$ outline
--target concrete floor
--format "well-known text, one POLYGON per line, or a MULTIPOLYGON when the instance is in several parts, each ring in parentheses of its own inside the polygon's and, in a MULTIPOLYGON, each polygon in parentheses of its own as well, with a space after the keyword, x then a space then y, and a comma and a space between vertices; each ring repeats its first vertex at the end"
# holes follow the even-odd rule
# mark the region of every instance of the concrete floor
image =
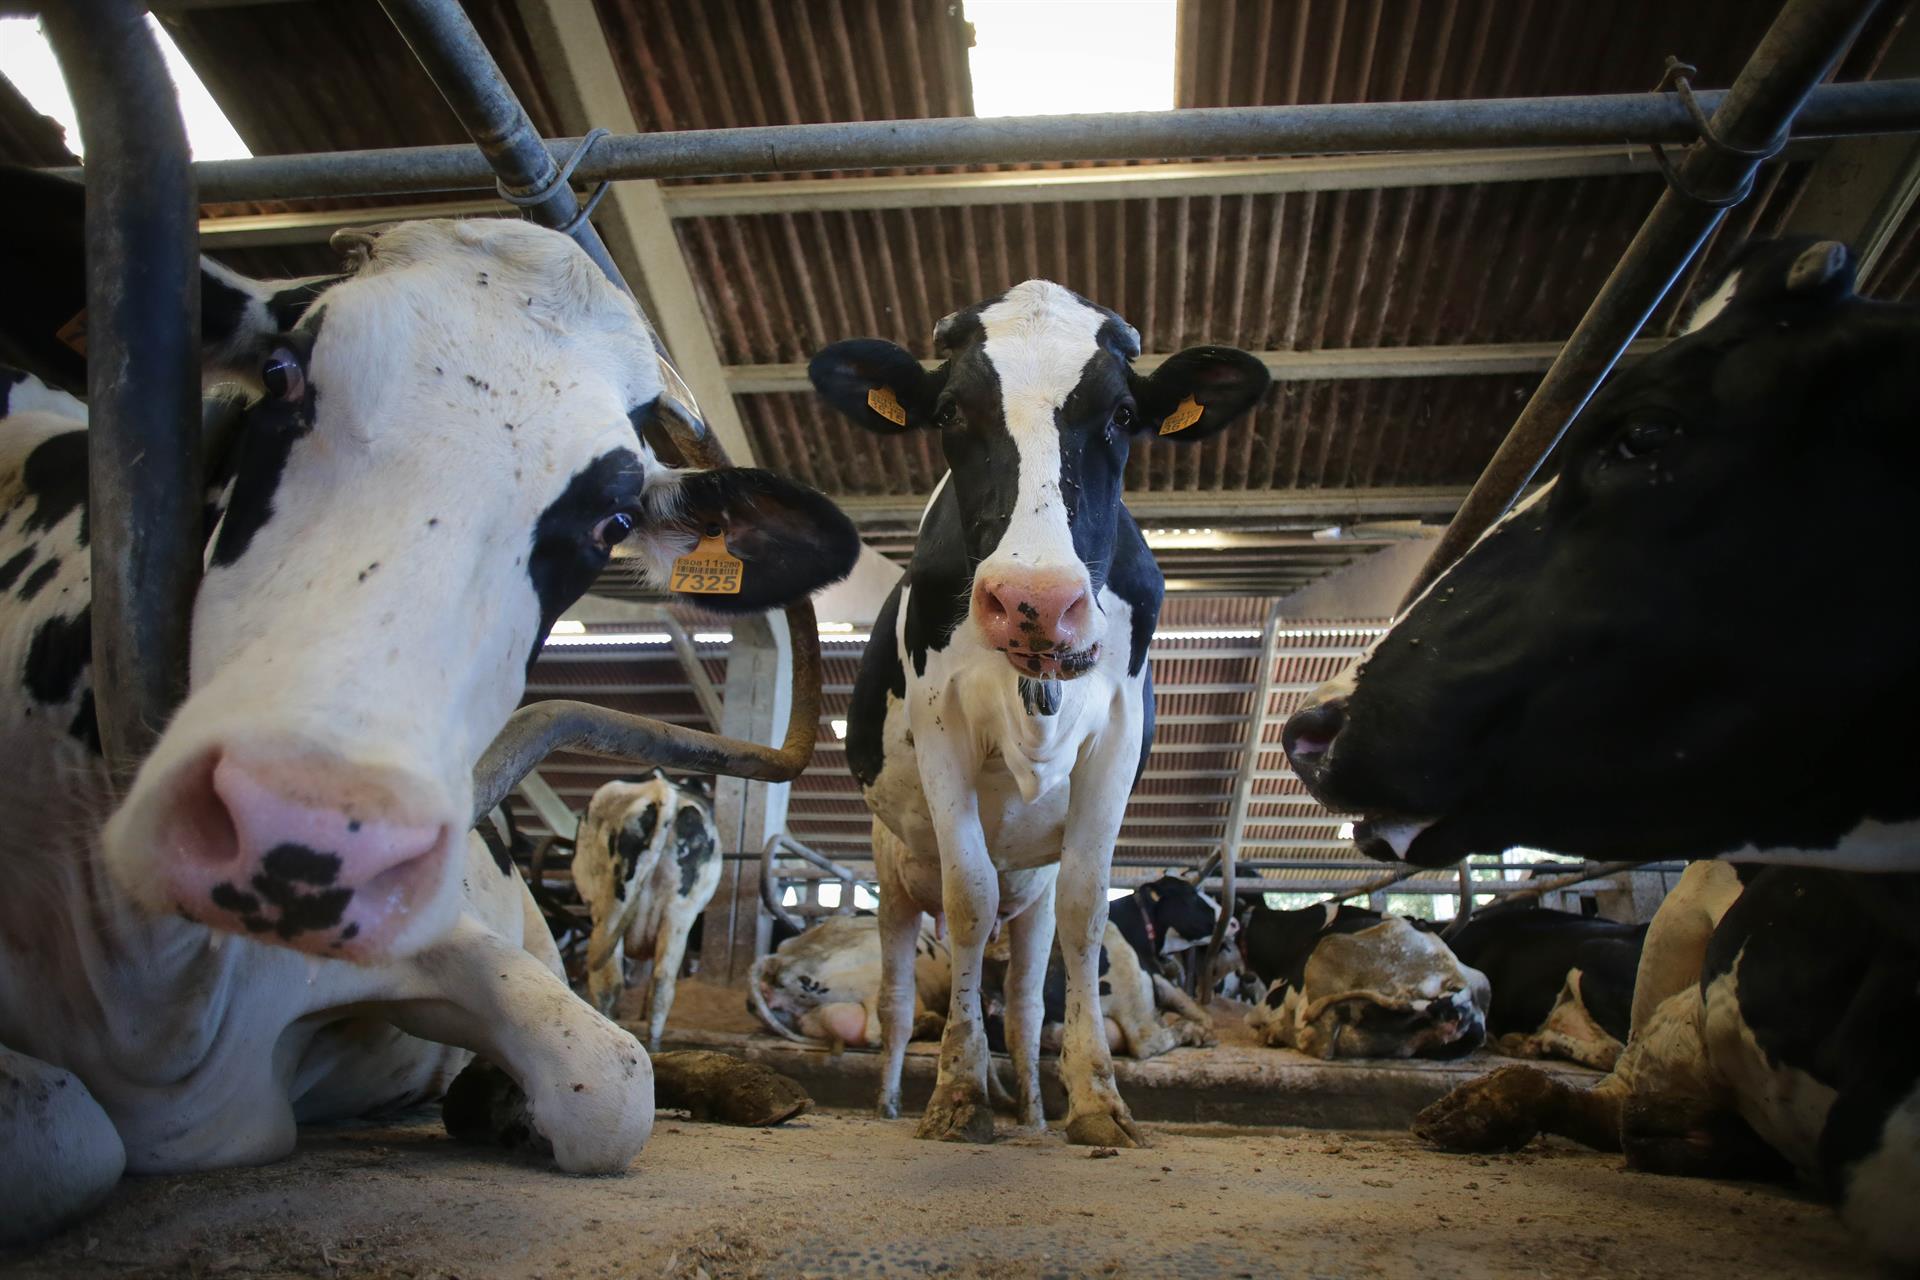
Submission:
POLYGON ((1447 1157, 1401 1135, 1151 1126, 1152 1148, 1099 1159, 1051 1134, 971 1147, 916 1142, 912 1122, 819 1113, 774 1130, 728 1129, 664 1117, 642 1159, 626 1176, 574 1180, 493 1151, 455 1146, 428 1116, 389 1126, 308 1131, 295 1158, 266 1168, 125 1181, 103 1213, 37 1251, 0 1256, 0 1273, 12 1277, 134 1277, 521 1278, 833 1276, 1076 1276, 1553 1277, 1637 1276, 1707 1280, 1783 1273, 1800 1280, 1872 1274, 1826 1209, 1775 1189, 1657 1178, 1620 1172, 1619 1159, 1555 1145, 1503 1157, 1447 1157))

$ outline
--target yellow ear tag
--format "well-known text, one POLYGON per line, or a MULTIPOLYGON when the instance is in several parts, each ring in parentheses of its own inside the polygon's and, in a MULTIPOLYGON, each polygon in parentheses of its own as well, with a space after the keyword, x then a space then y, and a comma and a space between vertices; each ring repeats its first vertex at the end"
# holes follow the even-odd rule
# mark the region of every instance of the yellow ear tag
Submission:
POLYGON ((1200 420, 1205 411, 1193 396, 1187 396, 1160 424, 1158 434, 1163 436, 1181 431, 1190 427, 1200 420))
POLYGON ((875 387, 869 390, 867 401, 872 410, 897 425, 905 426, 907 422, 907 414, 892 390, 886 387, 875 387))
POLYGON ((87 353, 87 311, 83 308, 64 324, 55 334, 56 339, 78 354, 84 357, 87 353))
POLYGON ((674 561, 670 576, 670 590, 677 593, 696 594, 738 594, 741 590, 744 563, 728 551, 722 534, 707 534, 694 550, 674 561))

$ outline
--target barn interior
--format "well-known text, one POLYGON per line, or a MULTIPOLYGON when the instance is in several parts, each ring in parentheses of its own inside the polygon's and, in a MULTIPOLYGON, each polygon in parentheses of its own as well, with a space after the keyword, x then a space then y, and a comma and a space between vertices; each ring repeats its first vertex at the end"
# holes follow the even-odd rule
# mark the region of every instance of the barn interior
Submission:
MULTIPOLYGON (((1134 448, 1125 497, 1167 579, 1150 655, 1158 726, 1111 859, 1115 897, 1172 874, 1221 900, 1287 910, 1341 902, 1441 925, 1524 902, 1635 925, 1649 921, 1683 870, 1674 861, 1617 866, 1524 847, 1434 871, 1387 867, 1354 848, 1354 818, 1311 797, 1280 747, 1285 719, 1374 642, 1669 182, 1653 147, 1626 143, 992 163, 628 178, 611 183, 590 217, 729 458, 811 484, 854 519, 865 548, 851 577, 815 598, 820 698, 812 763, 791 783, 707 777, 723 869, 688 952, 664 1047, 713 1050, 778 1070, 808 1089, 815 1109, 776 1127, 729 1128, 666 1111, 635 1172, 620 1178, 564 1179, 525 1156, 453 1143, 431 1110, 307 1130, 294 1157, 273 1166, 127 1180, 94 1219, 0 1262, 16 1276, 1215 1275, 1280 1270, 1320 1275, 1869 1274, 1873 1261, 1815 1198, 1775 1184, 1653 1178, 1556 1138, 1492 1157, 1444 1155, 1406 1133, 1416 1111, 1503 1061, 1489 1049, 1451 1061, 1322 1060, 1257 1042, 1238 1003, 1187 968, 1219 1043, 1117 1064, 1120 1085, 1154 1145, 1116 1154, 1030 1134, 975 1148, 913 1142, 911 1121, 871 1117, 879 1054, 774 1035, 746 1006, 751 970, 784 935, 876 906, 871 817, 845 751, 854 679, 945 464, 929 432, 883 438, 857 428, 814 395, 805 362, 836 338, 882 336, 929 362, 940 317, 1024 279, 1052 279, 1122 314, 1140 331, 1143 369, 1200 342, 1254 352, 1275 383, 1244 423, 1191 449, 1134 448)), ((1645 95, 1677 55, 1703 90, 1733 83, 1780 10, 1751 0, 1563 6, 1544 0, 1157 0, 1080 5, 939 0, 463 0, 462 8, 541 138, 1062 113, 1098 99, 1103 64, 1146 87, 1125 111, 1645 95), (1158 37, 1146 71, 1059 43, 1105 20, 1158 37), (1057 77, 1055 105, 1023 106, 1019 80, 1057 77), (1013 48, 1013 74, 978 55, 1013 48)), ((154 20, 253 158, 467 144, 469 133, 380 0, 155 0, 154 20)), ((524 704, 563 698, 729 737, 778 744, 793 706, 794 639, 781 616, 726 616, 658 591, 621 555, 555 626, 528 675, 524 704)), ((1855 246, 1860 294, 1892 302, 1920 294, 1920 145, 1910 133, 1796 137, 1766 161, 1621 356, 1626 365, 1670 342, 1719 270, 1750 240, 1813 233, 1855 246)), ((262 279, 331 273, 337 229, 421 218, 518 216, 492 191, 411 191, 205 201, 198 229, 204 253, 262 279)), ((579 978, 590 920, 571 868, 580 819, 601 786, 648 775, 636 762, 561 749, 520 780, 494 818, 579 978)), ((82 164, 74 134, 29 84, 33 19, 1 22, 0 161, 46 168, 82 164)), ((1910 0, 1885 0, 1834 64, 1835 83, 1920 76, 1920 31, 1910 0)), ((912 1045, 904 1107, 916 1114, 932 1086, 936 1045, 912 1045)), ((1564 1061, 1548 1069, 1583 1087, 1601 1073, 1564 1061)), ((637 982, 614 1016, 639 1027, 637 982)))

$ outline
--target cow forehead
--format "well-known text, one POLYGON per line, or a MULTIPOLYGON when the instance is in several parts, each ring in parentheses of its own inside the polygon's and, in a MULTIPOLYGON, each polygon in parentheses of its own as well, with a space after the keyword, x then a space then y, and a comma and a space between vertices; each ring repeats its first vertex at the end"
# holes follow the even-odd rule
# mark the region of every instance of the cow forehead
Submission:
POLYGON ((612 284, 568 237, 520 221, 494 219, 406 223, 379 233, 355 275, 329 290, 318 305, 325 321, 315 360, 323 363, 324 395, 389 395, 396 385, 419 383, 432 394, 434 379, 451 379, 450 389, 564 401, 591 397, 622 413, 653 400, 663 388, 654 339, 630 298, 612 284))
POLYGON ((981 353, 994 369, 1010 428, 1038 413, 1046 426, 1052 427, 1052 410, 1064 402, 1079 385, 1089 361, 1100 351, 1100 335, 1113 316, 1063 287, 1043 280, 1021 283, 978 313, 982 334, 981 353))

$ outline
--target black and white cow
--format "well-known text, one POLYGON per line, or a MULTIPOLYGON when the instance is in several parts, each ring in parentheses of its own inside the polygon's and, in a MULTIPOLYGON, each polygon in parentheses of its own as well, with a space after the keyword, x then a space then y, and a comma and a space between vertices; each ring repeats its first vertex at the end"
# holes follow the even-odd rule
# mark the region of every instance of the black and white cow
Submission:
MULTIPOLYGON (((870 915, 833 916, 781 942, 775 951, 756 960, 750 971, 748 1007, 769 1030, 788 1039, 833 1047, 875 1047, 881 1042, 881 942, 878 919, 870 915)), ((951 993, 951 958, 948 946, 924 916, 915 942, 913 1039, 940 1035, 951 993)))
POLYGON ((1123 473, 1136 433, 1154 431, 1183 443, 1212 436, 1253 405, 1269 382, 1264 366, 1243 351, 1203 346, 1174 355, 1145 377, 1131 368, 1139 337, 1120 317, 1056 284, 1031 280, 941 321, 934 338, 941 365, 929 373, 905 350, 875 338, 844 341, 819 352, 809 367, 814 386, 839 410, 874 432, 936 429, 949 469, 926 510, 910 568, 878 617, 849 708, 848 757, 872 811, 887 984, 881 1019, 889 1056, 879 1109, 897 1114, 899 1067, 911 1010, 909 958, 920 912, 944 913, 953 945, 954 984, 937 1085, 919 1136, 985 1142, 993 1135, 980 1007, 981 953, 997 921, 1011 928, 1007 1017, 1022 1124, 1042 1126, 1037 1063, 1042 979, 1057 914, 1068 984, 1063 1070, 1070 1099, 1067 1133, 1072 1142, 1136 1146, 1140 1137, 1115 1087, 1095 997, 1110 858, 1128 796, 1151 743, 1152 699, 1147 653, 1162 598, 1162 575, 1121 498, 1123 473))
POLYGON ((1256 904, 1241 935, 1249 964, 1269 988, 1245 1020, 1267 1045, 1292 1048, 1316 1057, 1455 1058, 1471 1052, 1484 1043, 1489 992, 1486 976, 1461 962, 1436 933, 1404 918, 1329 903, 1286 912, 1256 904))
POLYGON ((1461 961, 1487 975, 1493 994, 1487 1021, 1498 1051, 1514 1056, 1564 1058, 1601 1070, 1611 1070, 1627 1039, 1635 997, 1635 976, 1648 928, 1538 907, 1496 909, 1467 921, 1446 940, 1461 961))
MULTIPOLYGON (((296 1122, 346 1116, 437 1093, 476 1051, 515 1077, 561 1169, 600 1172, 626 1167, 652 1130, 651 1069, 639 1044, 567 990, 550 938, 522 882, 468 830, 474 763, 515 706, 548 625, 608 566, 614 545, 634 537, 644 570, 684 553, 715 523, 747 567, 735 608, 762 609, 845 573, 858 549, 852 526, 819 495, 760 472, 675 473, 656 462, 638 428, 668 411, 660 358, 636 309, 567 237, 516 221, 419 222, 354 236, 351 272, 289 293, 209 265, 201 282, 208 350, 254 385, 216 480, 223 501, 193 613, 190 693, 133 779, 111 779, 97 750, 91 687, 85 416, 78 403, 11 381, 0 444, 0 659, 10 674, 0 706, 0 840, 11 890, 0 897, 0 1089, 23 1102, 0 1109, 0 1237, 32 1238, 83 1212, 128 1171, 167 1172, 271 1161, 292 1149, 296 1122)), ((0 182, 6 225, 18 237, 59 211, 0 182)))
POLYGON ((697 792, 656 770, 645 782, 610 782, 597 789, 579 826, 572 866, 574 881, 593 921, 586 962, 589 1000, 609 1017, 625 988, 627 961, 651 965, 641 1017, 648 1025, 648 1048, 658 1050, 693 924, 706 908, 719 883, 722 863, 718 834, 709 805, 697 792))
POLYGON ((1595 857, 1724 857, 1740 863, 1805 864, 1756 877, 1718 930, 1681 1038, 1707 1054, 1667 1053, 1659 1061, 1707 1061, 1726 1101, 1777 1151, 1814 1176, 1878 1252, 1920 1264, 1920 1219, 1911 1210, 1920 1175, 1920 1069, 1905 1031, 1920 1013, 1912 916, 1920 894, 1920 800, 1912 775, 1912 726, 1920 716, 1920 664, 1912 644, 1911 513, 1920 497, 1920 450, 1912 424, 1920 393, 1920 307, 1858 299, 1851 255, 1834 241, 1752 245, 1682 337, 1606 385, 1565 438, 1551 483, 1479 541, 1404 613, 1352 676, 1321 691, 1286 724, 1283 744, 1309 788, 1327 804, 1369 815, 1362 847, 1428 866, 1521 843, 1595 857), (1793 629, 1779 625, 1782 600, 1801 617, 1844 620, 1806 697, 1782 703, 1780 674, 1805 663, 1793 629), (1755 786, 1753 761, 1778 741, 1783 765, 1755 786))
MULTIPOLYGON (((1148 971, 1170 977, 1180 968, 1177 957, 1209 945, 1218 917, 1219 905, 1187 878, 1167 874, 1108 904, 1108 921, 1117 928, 1148 971)), ((1229 920, 1227 939, 1230 945, 1238 931, 1238 921, 1229 920)))

